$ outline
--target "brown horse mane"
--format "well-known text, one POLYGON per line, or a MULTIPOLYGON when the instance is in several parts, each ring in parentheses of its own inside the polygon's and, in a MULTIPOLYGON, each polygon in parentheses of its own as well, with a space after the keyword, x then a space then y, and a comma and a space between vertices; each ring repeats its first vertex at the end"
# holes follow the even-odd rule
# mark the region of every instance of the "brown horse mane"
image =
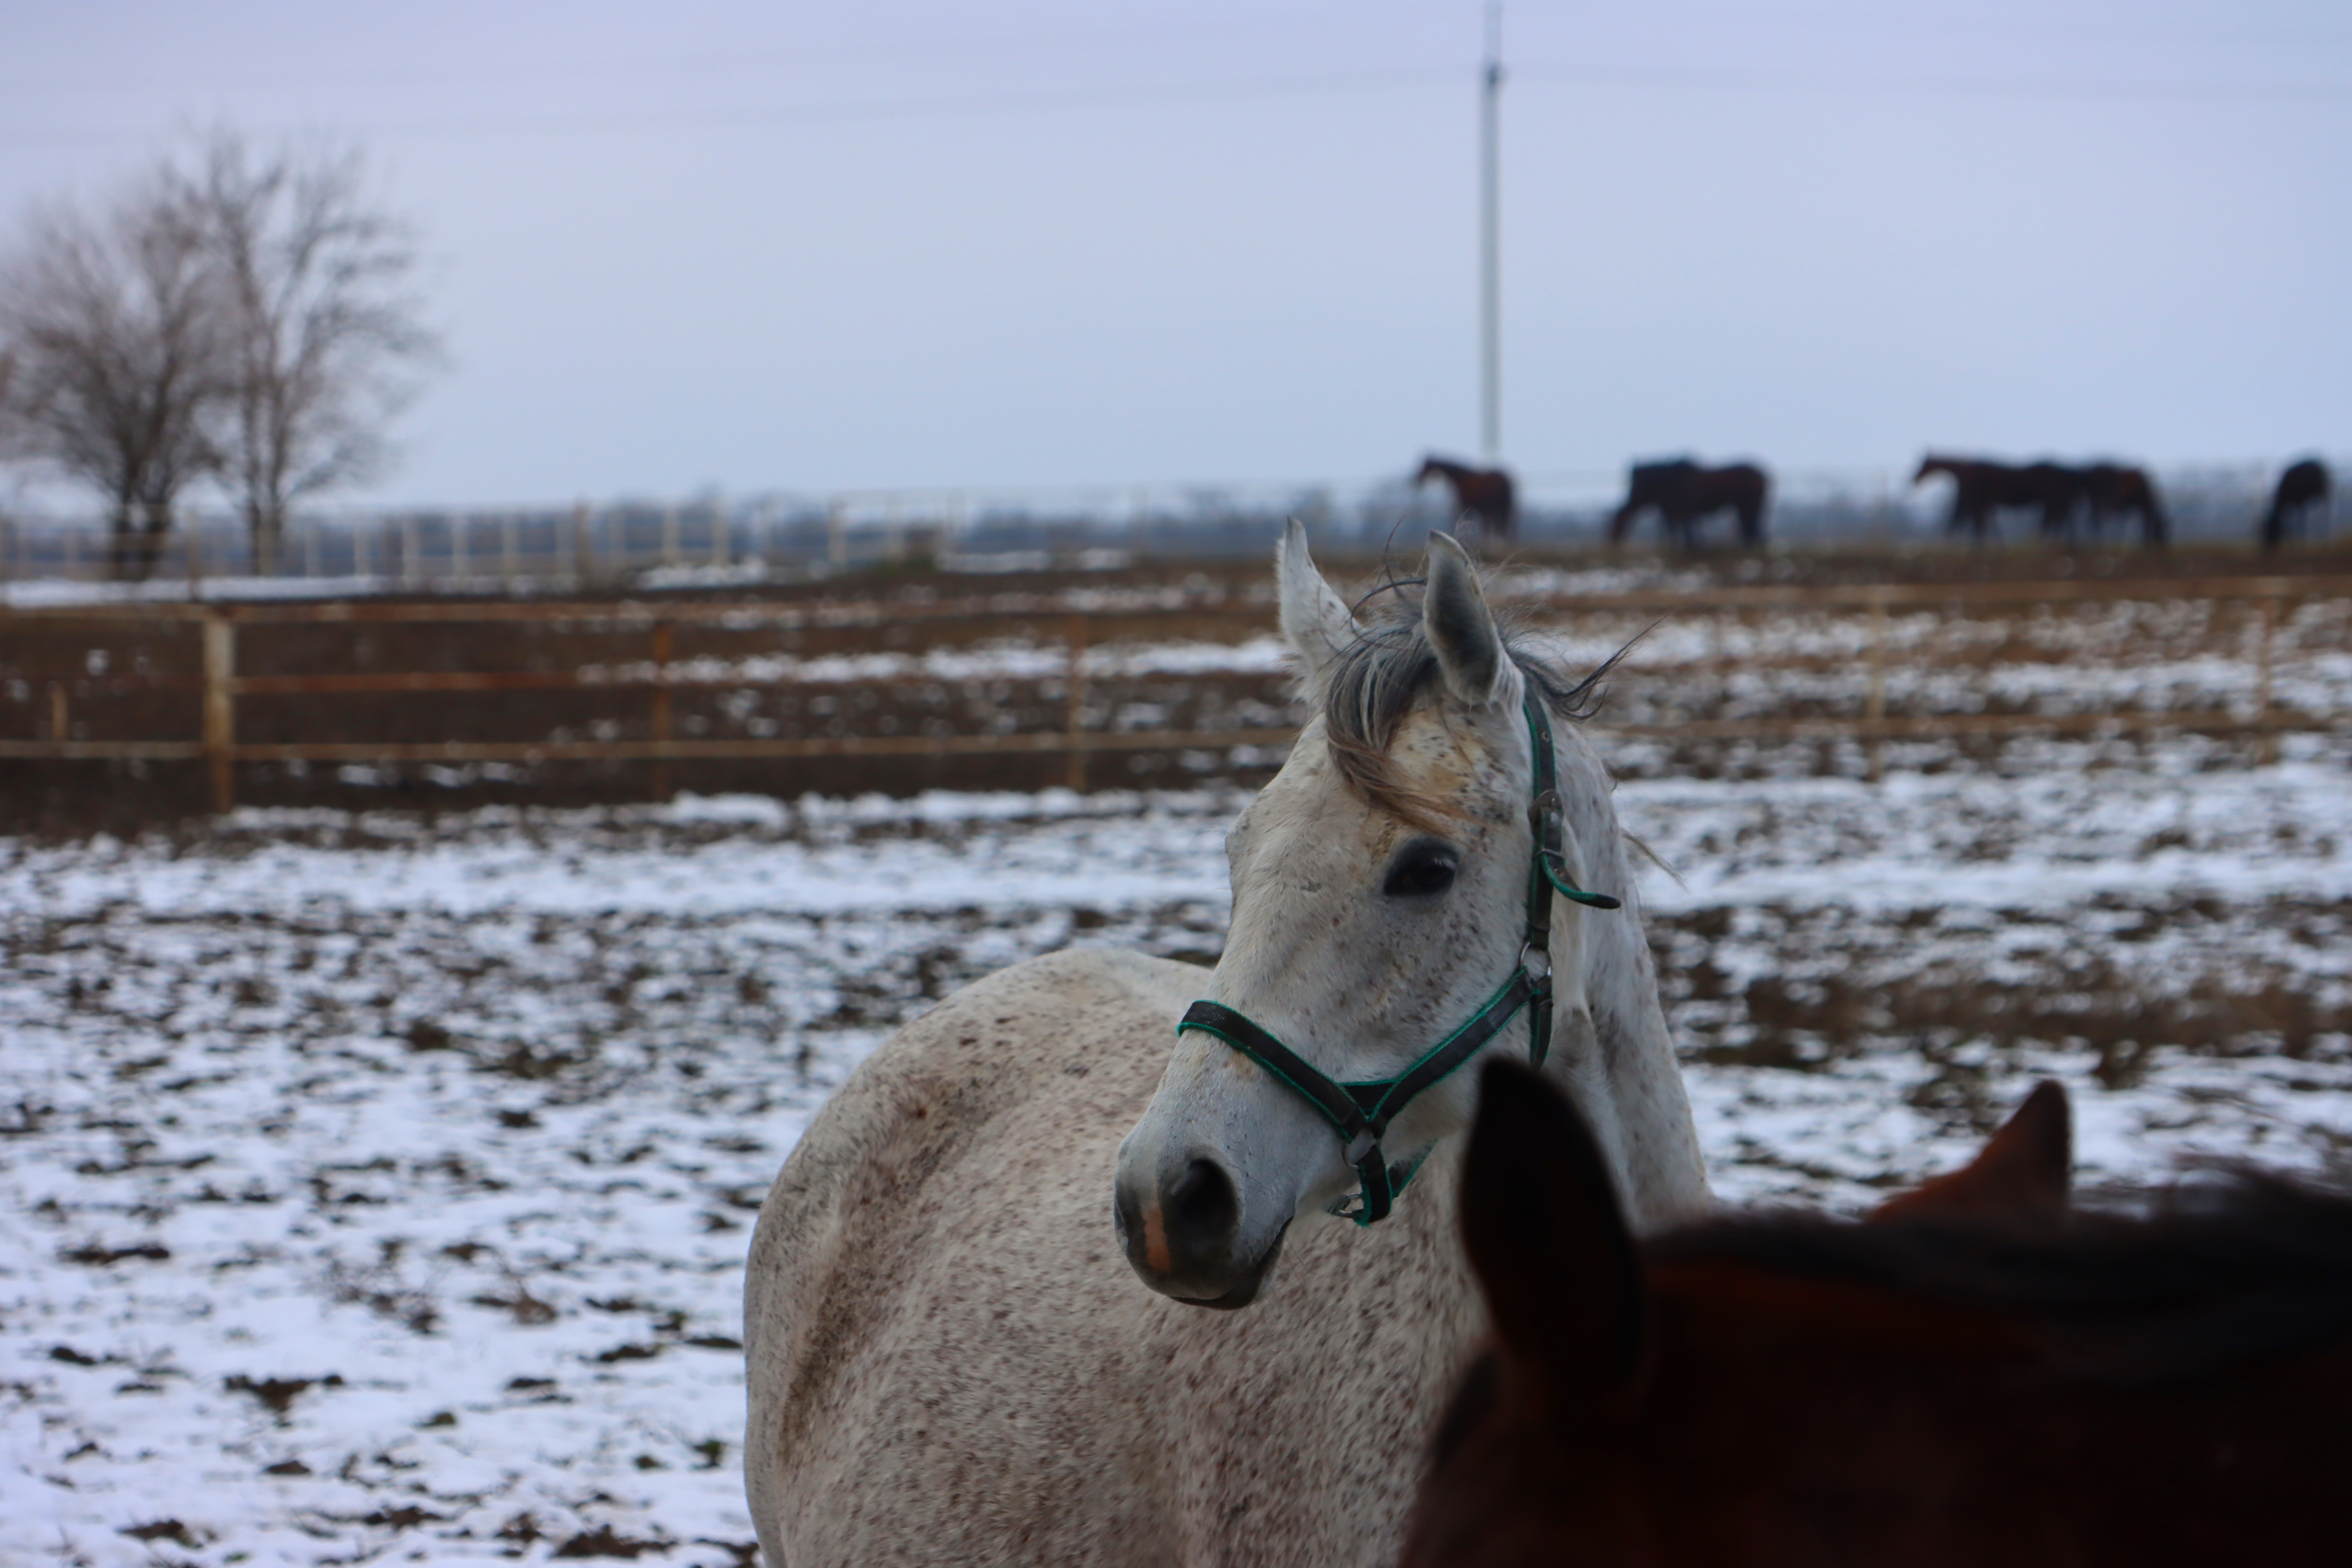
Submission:
POLYGON ((2146 1216, 2077 1212, 2058 1222, 2004 1224, 1969 1215, 1895 1215, 1860 1226, 1802 1211, 1759 1213, 1711 1221, 1657 1238, 1644 1251, 1653 1268, 1717 1264, 1895 1293, 1926 1301, 2023 1320, 2038 1328, 2053 1352, 2054 1371, 2091 1381, 2142 1384, 2191 1378, 2352 1332, 2352 1196, 2271 1174, 2237 1171, 2173 1189, 2146 1216))

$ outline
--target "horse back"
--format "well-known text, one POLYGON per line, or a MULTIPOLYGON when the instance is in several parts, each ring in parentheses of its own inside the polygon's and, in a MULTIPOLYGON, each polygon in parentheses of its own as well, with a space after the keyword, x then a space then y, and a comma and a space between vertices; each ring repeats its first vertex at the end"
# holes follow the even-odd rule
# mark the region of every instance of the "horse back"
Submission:
MULTIPOLYGON (((1089 949, 1034 959, 974 984, 903 1029, 858 1068, 810 1123, 763 1203, 746 1277, 745 1327, 751 1413, 745 1454, 749 1489, 771 1563, 789 1562, 782 1520, 853 1478, 876 1447, 903 1442, 906 1346, 938 1332, 916 1319, 955 1299, 978 1232, 1003 1227, 1023 1205, 1099 1210, 1098 1269, 1076 1258, 1008 1266, 1017 1274, 1066 1266, 1137 1290, 1118 1254, 1109 1215, 1109 1149, 1139 1114, 1170 1052, 1174 1022, 1201 984, 1198 969, 1133 954, 1089 949)), ((960 1376, 951 1359, 924 1383, 947 1397, 960 1376)), ((995 1346, 982 1344, 966 1370, 984 1380, 995 1346)), ((1024 1238, 1006 1236, 1008 1256, 1024 1238)))

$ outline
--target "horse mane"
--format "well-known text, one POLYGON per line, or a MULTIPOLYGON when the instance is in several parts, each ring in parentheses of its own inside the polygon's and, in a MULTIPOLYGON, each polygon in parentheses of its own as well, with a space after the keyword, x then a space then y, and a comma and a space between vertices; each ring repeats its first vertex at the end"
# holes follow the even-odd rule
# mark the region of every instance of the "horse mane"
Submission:
MULTIPOLYGON (((1323 705, 1328 748, 1341 776, 1367 803, 1426 829, 1437 831, 1455 809, 1449 803, 1417 789, 1399 774, 1389 753, 1398 730, 1423 694, 1441 677, 1438 658, 1423 629, 1421 584, 1416 581, 1386 584, 1389 603, 1339 651, 1324 682, 1323 705)), ((1599 685, 1627 650, 1622 647, 1596 668, 1578 679, 1537 649, 1518 617, 1504 611, 1496 615, 1496 629, 1506 655, 1555 716, 1574 722, 1590 718, 1599 706, 1599 685)))
POLYGON ((2021 1320, 2039 1331, 2060 1373, 2095 1382, 2148 1384, 2192 1378, 2266 1356, 2294 1352, 2352 1331, 2352 1196, 2270 1174, 2240 1172, 2174 1189, 2145 1217, 2077 1211, 2061 1225, 2007 1225, 1928 1216, 1860 1226, 1807 1213, 1767 1213, 1710 1221, 1656 1239, 1645 1250, 1653 1265, 1725 1263, 1877 1289, 2021 1320))

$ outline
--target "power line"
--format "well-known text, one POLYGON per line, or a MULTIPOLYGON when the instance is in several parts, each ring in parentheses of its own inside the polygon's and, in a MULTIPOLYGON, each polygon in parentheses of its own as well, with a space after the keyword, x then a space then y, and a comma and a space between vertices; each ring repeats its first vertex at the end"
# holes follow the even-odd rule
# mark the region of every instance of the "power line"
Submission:
MULTIPOLYGON (((1328 6, 1311 11, 1271 12, 1056 33, 1007 33, 896 40, 887 45, 845 45, 738 49, 717 53, 549 60, 543 57, 475 64, 447 62, 348 70, 325 69, 293 72, 239 72, 205 78, 183 68, 143 79, 111 72, 104 78, 73 79, 52 73, 0 81, 0 89, 29 96, 118 95, 125 92, 279 87, 350 87, 604 79, 615 76, 709 76, 854 64, 896 67, 929 60, 957 60, 1011 54, 1034 61, 1046 53, 1204 37, 1230 43, 1235 36, 1288 32, 1303 26, 1318 26, 1327 40, 1328 6)), ((1381 6, 1357 0, 1343 11, 1349 25, 1424 12, 1425 5, 1397 1, 1381 6)))
MULTIPOLYGON (((863 63, 883 67, 1009 55, 1034 61, 1046 54, 1204 37, 1231 42, 1238 36, 1293 33, 1312 28, 1318 44, 1360 35, 1367 20, 1382 24, 1431 16, 1431 5, 1407 0, 1373 5, 1359 0, 1341 8, 1316 6, 1058 32, 1001 33, 893 40, 887 44, 840 44, 552 60, 544 56, 476 63, 441 61, 339 70, 333 64, 289 71, 236 69, 203 76, 184 60, 145 78, 116 68, 95 78, 52 70, 0 80, 0 89, 20 98, 99 97, 170 91, 439 84, 595 81, 619 77, 728 75, 863 63)), ((2205 48, 2240 45, 2295 51, 2301 58, 2352 48, 2352 33, 2150 31, 2137 19, 2128 27, 1990 24, 1964 15, 1925 19, 1873 7, 1847 10, 1682 4, 1646 7, 1644 16, 1673 23, 1676 38, 1687 41, 1695 28, 1919 39, 1960 37, 2015 45, 2057 42, 2205 48)))
POLYGON ((2095 79, 2006 79, 1995 77, 1939 77, 1696 68, 1605 67, 1556 63, 1514 66, 1514 75, 1607 86, 1705 89, 1853 93, 2051 100, 2243 102, 2263 104, 2352 101, 2352 82, 2305 81, 2229 82, 2100 80, 2095 79))
MULTIPOLYGON (((475 118, 361 121, 347 125, 353 132, 398 136, 477 136, 903 120, 1272 99, 1430 85, 1458 79, 1455 72, 1442 68, 1417 67, 1380 70, 1095 89, 960 95, 933 98, 753 105, 722 109, 542 114, 475 118)), ((122 128, 0 134, 0 146, 90 143, 148 134, 145 129, 122 128)))
MULTIPOLYGON (((1424 87, 1459 81, 1458 67, 1422 67, 1087 89, 982 93, 929 98, 760 104, 706 110, 659 110, 352 121, 347 130, 381 135, 480 137, 873 121, 1242 101, 1424 87)), ((2090 79, 1907 77, 1806 72, 1538 64, 1514 66, 1515 78, 1632 89, 1856 94, 2055 101, 2191 102, 2275 107, 2352 103, 2352 82, 2124 82, 2090 79)), ((0 132, 0 147, 94 144, 149 136, 152 125, 0 132)))

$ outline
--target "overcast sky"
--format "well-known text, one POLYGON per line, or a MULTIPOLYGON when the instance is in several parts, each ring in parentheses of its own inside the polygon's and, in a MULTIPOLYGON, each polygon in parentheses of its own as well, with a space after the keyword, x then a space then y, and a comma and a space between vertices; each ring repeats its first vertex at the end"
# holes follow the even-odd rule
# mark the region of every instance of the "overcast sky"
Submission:
MULTIPOLYGON (((856 5, 568 4, 14 0, 0 14, 0 223, 9 237, 34 197, 97 195, 197 126, 342 132, 364 147, 386 195, 424 228, 451 364, 401 425, 404 463, 366 499, 492 503, 766 489, 1363 478, 1405 468, 1425 449, 1476 447, 1476 0, 866 0, 856 5)), ((1564 475, 1683 448, 1793 467, 1906 465, 1924 446, 2228 462, 2352 447, 2352 7, 2329 0, 1800 0, 1607 6, 1515 0, 1504 14, 1504 455, 1524 472, 1564 475)))

